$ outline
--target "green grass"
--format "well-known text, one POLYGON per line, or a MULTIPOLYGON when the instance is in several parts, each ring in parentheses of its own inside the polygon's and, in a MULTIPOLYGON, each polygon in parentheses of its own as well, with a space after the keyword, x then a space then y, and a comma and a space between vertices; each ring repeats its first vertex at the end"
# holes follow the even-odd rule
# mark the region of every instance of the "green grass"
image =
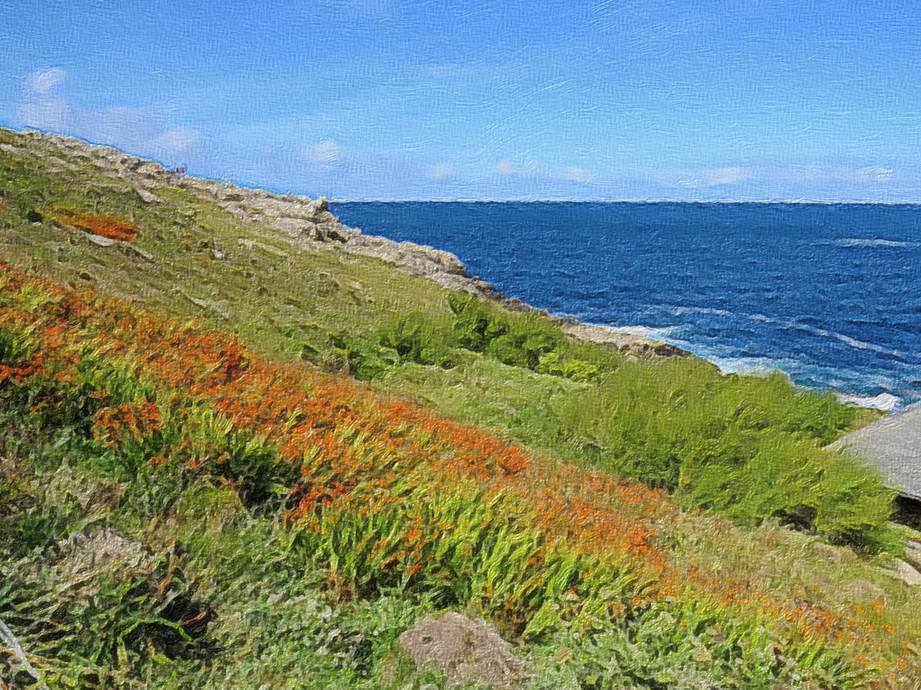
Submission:
MULTIPOLYGON (((262 353, 359 376, 380 391, 421 402, 435 412, 486 427, 542 453, 662 486, 685 505, 714 512, 714 518, 685 512, 662 533, 676 557, 734 577, 743 572, 754 586, 818 599, 840 612, 884 600, 886 621, 909 626, 919 596, 878 571, 887 551, 898 551, 902 533, 887 522, 892 498, 871 471, 820 447, 875 415, 838 404, 832 397, 796 390, 780 378, 726 377, 694 357, 639 364, 598 345, 572 341, 547 320, 461 297, 383 263, 320 245, 295 246, 266 227, 245 222, 179 186, 155 189, 161 204, 144 204, 131 186, 52 146, 0 129, 0 142, 30 147, 27 159, 0 151, 0 258, 43 275, 167 310, 230 331, 262 353), (55 205, 120 216, 142 227, 135 247, 102 247, 46 216, 55 205), (860 548, 822 551, 816 535, 860 548), (51 154, 77 169, 56 170, 51 154)), ((276 484, 269 440, 231 433, 206 411, 184 407, 190 455, 231 458, 220 475, 155 478, 142 460, 176 438, 144 438, 144 447, 107 449, 88 436, 94 404, 78 396, 52 421, 31 407, 35 400, 4 396, 0 410, 0 616, 22 633, 52 687, 248 688, 441 687, 444 679, 411 670, 394 641, 415 618, 439 607, 476 600, 483 574, 510 568, 504 556, 484 547, 478 562, 464 563, 464 544, 447 539, 431 558, 440 571, 466 567, 463 578, 440 578, 415 593, 379 573, 356 544, 387 531, 386 520, 476 521, 446 495, 426 509, 438 514, 374 516, 366 523, 330 521, 321 538, 306 545, 279 526, 276 484), (107 529, 142 547, 150 560, 127 569, 103 568, 77 587, 64 570, 67 539, 107 529), (162 596, 211 611, 205 631, 184 628, 188 616, 169 608, 162 596), (167 582, 162 594, 141 584, 167 582), (86 596, 90 585, 105 596, 86 596)), ((772 654, 752 647, 743 663, 722 652, 697 611, 654 606, 620 626, 548 632, 523 648, 536 688, 761 687, 777 675, 772 654)), ((0 330, 0 364, 26 361, 35 348, 27 332, 0 330)), ((527 552, 532 534, 492 539, 527 552)), ((117 382, 126 373, 105 369, 99 360, 87 373, 117 382)), ((16 299, 40 310, 42 294, 21 294, 16 299)), ((483 531, 498 534, 503 525, 488 519, 483 531)), ((830 678, 847 673, 828 660, 830 678)))
MULTIPOLYGON (((385 690, 445 687, 437 673, 414 671, 396 644, 396 638, 418 618, 441 607, 481 601, 475 612, 501 611, 508 584, 533 581, 537 572, 521 574, 540 545, 536 535, 510 529, 498 497, 492 510, 475 510, 459 496, 439 495, 422 521, 452 524, 425 559, 432 583, 409 589, 366 548, 407 518, 418 525, 419 515, 369 514, 358 520, 336 510, 324 514, 325 528, 313 535, 283 529, 276 515, 248 506, 238 486, 204 473, 172 478, 167 469, 133 464, 129 473, 119 458, 133 455, 124 440, 115 457, 104 440, 93 440, 85 424, 61 425, 65 417, 28 411, 30 397, 8 386, 0 390, 0 507, 0 617, 14 630, 49 687, 98 688, 381 688, 385 690)), ((860 687, 861 679, 836 655, 804 646, 795 658, 778 657, 770 633, 715 617, 708 608, 665 602, 642 608, 616 626, 586 617, 580 626, 539 634, 540 614, 532 620, 531 642, 518 650, 527 670, 522 686, 531 689, 688 687, 693 688, 766 688, 807 674, 806 687, 860 687)), ((561 551, 539 573, 547 588, 565 594, 581 564, 561 551)), ((843 564, 836 576, 853 584, 854 573, 870 572, 860 562, 843 564)), ((899 589, 864 581, 894 606, 899 589)), ((773 555, 789 536, 774 533, 773 555)), ((723 530, 722 544, 737 544, 737 537, 723 530)), ((27 688, 30 681, 21 671, 15 679, 27 688)), ((908 597, 900 604, 907 613, 915 603, 908 597)), ((622 589, 628 594, 636 586, 625 578, 622 589)), ((692 532, 697 539, 706 534, 697 523, 692 532)), ((760 543, 748 557, 765 551, 760 543)), ((606 602, 619 594, 607 591, 606 602)))
MULTIPOLYGON (((779 378, 724 377, 694 358, 679 358, 654 366, 636 364, 602 346, 574 341, 541 316, 516 314, 499 306, 449 292, 370 258, 346 254, 326 245, 294 246, 270 230, 241 220, 178 186, 155 189, 163 203, 145 205, 129 185, 55 149, 54 154, 79 167, 77 171, 49 172, 47 144, 32 143, 28 159, 0 155, 0 189, 8 202, 0 214, 0 256, 54 278, 77 284, 90 282, 103 291, 200 319, 235 333, 261 351, 284 358, 305 358, 324 368, 350 372, 381 389, 422 402, 439 413, 484 426, 556 457, 577 460, 678 492, 687 504, 728 511, 742 520, 775 517, 855 543, 871 531, 870 548, 884 548, 889 541, 880 526, 887 518, 892 495, 879 489, 871 473, 856 469, 849 460, 817 448, 872 416, 839 404, 830 397, 795 390, 779 378), (152 261, 123 247, 100 248, 80 232, 51 222, 28 223, 28 212, 62 205, 134 220, 143 230, 135 243, 152 261), (857 495, 861 503, 851 512, 835 506, 849 502, 857 495), (258 242, 248 248, 240 240, 258 242)), ((0 140, 21 145, 24 137, 2 130, 0 140)))

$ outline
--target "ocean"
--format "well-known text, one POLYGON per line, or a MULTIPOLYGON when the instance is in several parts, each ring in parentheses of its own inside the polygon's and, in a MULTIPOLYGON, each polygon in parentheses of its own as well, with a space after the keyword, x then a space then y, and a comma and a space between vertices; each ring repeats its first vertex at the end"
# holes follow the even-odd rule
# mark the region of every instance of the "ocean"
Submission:
POLYGON ((814 204, 367 202, 332 204, 332 210, 346 224, 373 234, 430 245, 456 253, 472 271, 504 293, 554 313, 666 341, 706 358, 727 372, 756 373, 780 370, 798 385, 835 392, 842 398, 861 405, 895 410, 921 400, 921 205, 814 204))

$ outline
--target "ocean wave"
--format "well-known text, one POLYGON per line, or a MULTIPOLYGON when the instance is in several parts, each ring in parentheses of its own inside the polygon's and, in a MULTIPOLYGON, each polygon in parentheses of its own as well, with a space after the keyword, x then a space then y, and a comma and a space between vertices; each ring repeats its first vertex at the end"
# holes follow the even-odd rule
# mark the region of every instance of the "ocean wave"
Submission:
POLYGON ((690 314, 703 314, 723 316, 735 316, 733 312, 724 309, 707 307, 668 305, 649 305, 649 308, 653 310, 664 311, 676 316, 682 316, 690 314))
POLYGON ((883 393, 873 396, 861 396, 837 393, 836 397, 842 402, 854 405, 859 407, 872 408, 888 412, 896 409, 902 406, 902 400, 898 397, 889 393, 883 393))
POLYGON ((775 318, 759 313, 732 312, 724 309, 707 307, 660 305, 650 305, 652 309, 665 311, 676 316, 692 314, 700 314, 738 318, 760 323, 772 325, 787 330, 796 330, 820 337, 838 341, 854 349, 874 352, 890 357, 904 360, 911 356, 901 351, 889 348, 873 343, 865 341, 831 330, 799 321, 775 318))
POLYGON ((759 376, 765 376, 777 372, 781 373, 789 378, 789 373, 784 365, 784 360, 774 359, 766 357, 741 357, 710 355, 698 352, 703 357, 715 365, 725 374, 739 374, 759 376))
POLYGON ((900 359, 906 359, 906 354, 902 352, 864 341, 833 331, 793 321, 777 321, 786 327, 803 331, 817 336, 836 340, 855 349, 869 351, 900 359))
POLYGON ((667 340, 674 341, 676 335, 684 331, 686 327, 678 325, 663 327, 655 327, 639 325, 628 325, 626 326, 611 326, 607 327, 612 331, 625 334, 639 336, 649 338, 655 340, 667 340))
POLYGON ((833 244, 840 247, 855 248, 915 248, 921 246, 921 242, 893 240, 882 238, 845 238, 833 242, 833 244))

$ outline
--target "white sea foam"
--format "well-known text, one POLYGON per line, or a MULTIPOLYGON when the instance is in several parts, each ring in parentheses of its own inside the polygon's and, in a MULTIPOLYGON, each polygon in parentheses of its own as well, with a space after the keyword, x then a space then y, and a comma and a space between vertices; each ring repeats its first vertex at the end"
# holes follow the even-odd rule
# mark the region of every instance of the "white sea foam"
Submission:
POLYGON ((904 358, 905 354, 899 351, 890 349, 873 343, 859 340, 843 334, 812 326, 790 321, 792 322, 782 322, 788 327, 798 329, 818 336, 837 340, 855 349, 871 351, 893 357, 904 358))
POLYGON ((625 326, 608 327, 611 331, 624 334, 633 335, 649 338, 655 340, 674 340, 674 336, 682 331, 684 327, 680 326, 655 327, 639 325, 629 325, 625 326))
POLYGON ((676 316, 681 316, 691 314, 706 314, 722 316, 735 316, 733 312, 723 309, 708 307, 665 305, 651 305, 650 308, 665 311, 676 316))
POLYGON ((873 248, 877 247, 890 248, 912 248, 921 246, 920 242, 891 240, 883 238, 845 238, 834 242, 837 246, 855 248, 864 248, 868 247, 873 248))
POLYGON ((759 376, 766 376, 777 371, 787 375, 783 369, 781 361, 765 357, 731 357, 700 355, 718 367, 724 374, 741 374, 759 376))
POLYGON ((899 407, 902 401, 897 397, 888 393, 882 393, 875 396, 860 396, 844 394, 838 394, 837 396, 840 401, 860 407, 872 408, 884 411, 891 411, 899 407))
POLYGON ((706 307, 662 306, 657 305, 653 308, 661 309, 678 316, 690 314, 705 314, 740 318, 759 323, 769 324, 786 329, 794 329, 824 338, 836 340, 855 349, 875 352, 888 356, 902 359, 906 358, 906 354, 900 351, 884 347, 879 345, 854 338, 848 335, 791 320, 771 318, 763 314, 757 313, 752 314, 740 312, 733 312, 723 309, 706 307))

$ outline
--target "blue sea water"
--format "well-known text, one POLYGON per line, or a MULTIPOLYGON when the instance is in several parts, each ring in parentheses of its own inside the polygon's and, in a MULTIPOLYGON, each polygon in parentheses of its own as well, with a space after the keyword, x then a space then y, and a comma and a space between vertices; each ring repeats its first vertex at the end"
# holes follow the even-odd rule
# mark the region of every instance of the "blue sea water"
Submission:
POLYGON ((431 245, 455 253, 476 273, 505 293, 552 312, 671 342, 714 362, 725 371, 758 373, 778 368, 800 385, 831 390, 856 403, 890 409, 921 401, 921 206, 792 204, 399 202, 395 203, 338 203, 332 209, 344 223, 374 234, 431 245))

